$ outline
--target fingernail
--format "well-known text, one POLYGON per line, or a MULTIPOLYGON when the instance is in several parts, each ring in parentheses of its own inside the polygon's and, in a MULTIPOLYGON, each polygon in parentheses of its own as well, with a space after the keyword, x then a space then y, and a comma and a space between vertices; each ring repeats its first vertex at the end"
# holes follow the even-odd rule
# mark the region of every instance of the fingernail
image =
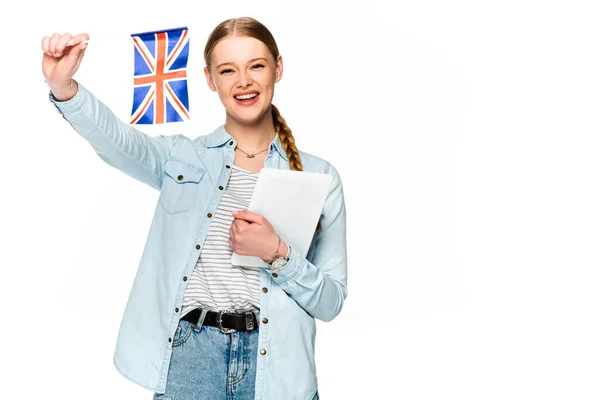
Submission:
POLYGON ((82 43, 84 44, 81 44, 80 48, 83 49, 84 49, 89 45, 86 43, 82 43))
POLYGON ((72 39, 68 41, 66 45, 69 46, 70 46, 74 43, 74 39, 72 39))
POLYGON ((60 53, 54 53, 54 55, 53 53, 54 57, 60 57, 60 53))
POLYGON ((48 52, 45 52, 46 55, 51 56, 52 56, 52 54, 48 52))
POLYGON ((233 215, 237 215, 239 212, 239 210, 233 210, 232 213, 233 215))

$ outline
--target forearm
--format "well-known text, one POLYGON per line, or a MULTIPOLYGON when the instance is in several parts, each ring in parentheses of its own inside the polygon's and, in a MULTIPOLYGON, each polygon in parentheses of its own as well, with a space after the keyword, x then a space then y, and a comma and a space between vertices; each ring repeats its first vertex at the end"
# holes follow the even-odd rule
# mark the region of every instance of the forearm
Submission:
MULTIPOLYGON (((347 295, 347 289, 344 283, 345 279, 337 279, 322 270, 311 263, 292 248, 290 254, 290 259, 287 265, 279 271, 270 271, 274 281, 310 315, 322 321, 330 321, 340 313, 347 295)), ((328 267, 340 276, 345 276, 346 262, 345 258, 337 265, 328 267)))
POLYGON ((329 321, 336 317, 342 309, 347 293, 347 261, 346 238, 346 212, 341 181, 335 168, 331 165, 328 172, 333 176, 332 186, 324 206, 321 221, 322 230, 316 236, 305 258, 292 245, 288 263, 278 271, 270 271, 275 282, 310 315, 324 321, 329 321))
POLYGON ((108 164, 137 179, 155 188, 159 189, 162 180, 164 164, 168 158, 174 138, 165 136, 151 137, 129 125, 124 123, 104 104, 81 85, 75 83, 78 89, 75 95, 69 100, 61 102, 51 97, 52 102, 59 112, 80 135, 88 141, 100 158, 108 164))

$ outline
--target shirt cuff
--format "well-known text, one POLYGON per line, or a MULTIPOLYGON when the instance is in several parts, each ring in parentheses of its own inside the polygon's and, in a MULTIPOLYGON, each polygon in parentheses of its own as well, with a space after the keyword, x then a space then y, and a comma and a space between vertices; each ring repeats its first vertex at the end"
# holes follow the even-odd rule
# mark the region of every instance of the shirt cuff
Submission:
POLYGON ((298 274, 302 268, 306 261, 292 246, 289 246, 288 256, 289 260, 287 264, 281 269, 276 271, 270 269, 266 269, 269 273, 278 284, 284 283, 295 278, 298 274))

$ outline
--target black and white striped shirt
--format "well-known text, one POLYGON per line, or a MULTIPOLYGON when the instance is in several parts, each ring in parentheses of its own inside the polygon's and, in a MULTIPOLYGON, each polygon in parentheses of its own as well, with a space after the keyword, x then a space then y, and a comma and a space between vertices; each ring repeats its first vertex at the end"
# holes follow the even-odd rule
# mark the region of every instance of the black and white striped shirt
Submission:
POLYGON ((258 178, 258 173, 253 173, 233 165, 229 181, 217 210, 214 214, 205 242, 185 292, 183 301, 182 316, 196 307, 215 311, 231 309, 238 310, 259 309, 260 305, 259 294, 259 269, 231 265, 232 250, 229 244, 229 232, 233 219, 232 210, 242 210, 247 209, 258 178))

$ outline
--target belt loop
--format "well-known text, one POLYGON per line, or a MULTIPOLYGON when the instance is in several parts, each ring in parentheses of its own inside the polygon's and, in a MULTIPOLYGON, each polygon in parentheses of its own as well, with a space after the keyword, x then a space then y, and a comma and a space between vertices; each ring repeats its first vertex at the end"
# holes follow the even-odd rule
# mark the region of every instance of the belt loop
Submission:
POLYGON ((206 309, 202 309, 201 312, 201 314, 197 322, 195 327, 193 328, 196 332, 200 332, 202 326, 204 322, 204 320, 208 312, 208 310, 206 309))

